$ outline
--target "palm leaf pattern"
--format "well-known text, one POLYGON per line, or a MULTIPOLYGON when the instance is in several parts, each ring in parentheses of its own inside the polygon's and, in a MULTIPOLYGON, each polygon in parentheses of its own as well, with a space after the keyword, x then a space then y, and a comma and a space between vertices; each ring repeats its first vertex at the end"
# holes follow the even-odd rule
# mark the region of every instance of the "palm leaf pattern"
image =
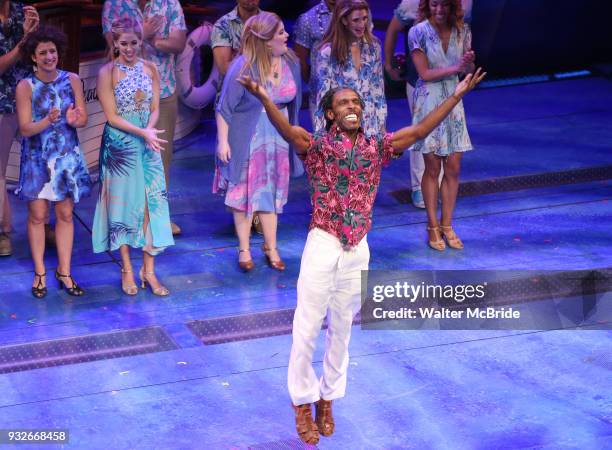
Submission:
POLYGON ((123 236, 136 233, 137 231, 135 228, 131 227, 127 224, 122 222, 111 222, 109 228, 108 236, 111 243, 111 248, 113 243, 117 241, 123 236))
POLYGON ((132 138, 129 135, 110 132, 104 135, 103 149, 101 156, 102 161, 101 165, 110 175, 115 177, 128 176, 131 170, 135 169, 135 152, 137 148, 132 138))

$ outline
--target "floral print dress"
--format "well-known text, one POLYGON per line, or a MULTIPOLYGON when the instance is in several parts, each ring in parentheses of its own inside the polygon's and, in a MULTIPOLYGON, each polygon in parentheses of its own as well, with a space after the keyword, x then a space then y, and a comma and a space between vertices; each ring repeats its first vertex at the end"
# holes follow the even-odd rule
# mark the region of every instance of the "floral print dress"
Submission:
MULTIPOLYGON (((471 49, 471 34, 469 25, 465 24, 461 30, 454 27, 451 33, 448 48, 445 53, 440 37, 429 21, 426 20, 412 27, 409 32, 409 48, 411 53, 418 49, 426 55, 430 69, 445 68, 459 63, 464 53, 471 49)), ((454 152, 461 152, 472 150, 471 142, 467 131, 465 112, 461 101, 435 130, 423 140, 417 142, 409 149, 423 153, 434 153, 439 156, 447 156, 454 152)), ((413 95, 413 124, 421 121, 432 111, 453 94, 458 82, 458 75, 453 75, 440 80, 428 82, 418 78, 413 95)))
POLYGON ((40 133, 22 140, 21 158, 19 184, 16 192, 20 198, 29 201, 40 199, 58 202, 70 197, 76 203, 90 192, 91 182, 80 146, 76 129, 66 122, 66 112, 70 106, 76 103, 70 79, 70 73, 59 70, 57 76, 52 82, 43 82, 34 75, 26 78, 32 89, 32 121, 37 122, 44 119, 52 108, 60 108, 60 120, 46 128, 40 133))
POLYGON ((317 108, 321 100, 329 89, 339 87, 350 87, 360 94, 365 103, 362 120, 362 127, 367 137, 375 137, 384 134, 386 130, 387 104, 385 100, 381 47, 377 39, 371 45, 362 40, 359 42, 361 54, 361 68, 357 70, 350 55, 346 63, 341 64, 331 56, 331 48, 329 44, 315 50, 316 54, 314 67, 310 77, 315 77, 316 92, 310 95, 316 95, 317 110, 315 115, 314 132, 321 132, 325 130, 325 121, 323 112, 317 108))
MULTIPOLYGON (((107 123, 104 128, 100 152, 100 190, 95 212, 92 239, 95 253, 118 249, 121 245, 128 245, 135 248, 141 248, 148 253, 154 255, 174 243, 171 230, 167 194, 162 161, 160 153, 148 148, 142 138, 113 127, 107 123), (146 208, 149 212, 149 225, 145 231, 143 228, 146 208)), ((144 70, 144 61, 139 61, 132 67, 115 63, 115 66, 126 76, 117 82, 114 90, 117 112, 121 117, 140 128, 146 127, 149 119, 151 102, 153 93, 152 79, 144 70)))
MULTIPOLYGON (((254 134, 251 139, 249 157, 242 169, 239 183, 233 184, 224 178, 221 168, 217 165, 213 189, 216 193, 225 191, 225 205, 236 210, 243 211, 249 216, 258 211, 281 214, 288 198, 290 170, 289 153, 289 145, 282 137, 270 121, 263 106, 259 112, 259 117, 254 134)), ((280 107, 283 113, 288 116, 286 105, 296 97, 297 87, 291 69, 285 61, 281 60, 282 68, 278 85, 267 84, 266 88, 273 102, 280 107)))

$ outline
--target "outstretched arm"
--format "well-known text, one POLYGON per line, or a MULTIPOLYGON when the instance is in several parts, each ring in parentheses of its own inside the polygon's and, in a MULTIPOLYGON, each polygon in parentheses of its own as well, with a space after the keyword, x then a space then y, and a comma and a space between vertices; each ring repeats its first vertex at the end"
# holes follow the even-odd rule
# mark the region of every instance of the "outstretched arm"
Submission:
POLYGON ((292 145, 300 157, 304 156, 307 150, 310 146, 311 136, 306 130, 298 126, 292 125, 289 121, 277 107, 270 98, 265 90, 260 84, 253 80, 248 76, 241 76, 238 80, 247 90, 261 101, 271 122, 284 139, 292 145))
POLYGON ((437 127, 460 101, 463 96, 472 89, 485 77, 486 73, 479 68, 474 74, 468 74, 457 86, 454 93, 435 109, 426 116, 422 121, 417 124, 403 128, 393 134, 392 143, 395 153, 400 153, 418 140, 423 139, 437 127))

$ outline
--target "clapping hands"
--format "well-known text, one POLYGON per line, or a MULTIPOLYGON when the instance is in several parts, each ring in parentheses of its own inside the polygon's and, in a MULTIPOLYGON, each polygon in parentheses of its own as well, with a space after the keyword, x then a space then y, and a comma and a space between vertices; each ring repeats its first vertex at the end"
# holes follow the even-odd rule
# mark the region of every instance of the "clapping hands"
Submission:
POLYGON ((71 104, 66 112, 66 120, 67 124, 71 126, 76 128, 79 124, 82 116, 83 116, 83 110, 79 107, 74 108, 74 104, 71 104))
POLYGON ((58 107, 54 107, 50 109, 48 115, 47 113, 47 117, 51 125, 52 125, 60 121, 61 117, 61 111, 58 107))
POLYGON ((143 35, 145 40, 149 40, 156 36, 161 30, 163 23, 163 16, 157 14, 150 17, 149 16, 145 17, 143 25, 143 35))
POLYGON ((475 55, 474 51, 471 50, 464 53, 459 64, 459 73, 471 73, 474 69, 475 55))

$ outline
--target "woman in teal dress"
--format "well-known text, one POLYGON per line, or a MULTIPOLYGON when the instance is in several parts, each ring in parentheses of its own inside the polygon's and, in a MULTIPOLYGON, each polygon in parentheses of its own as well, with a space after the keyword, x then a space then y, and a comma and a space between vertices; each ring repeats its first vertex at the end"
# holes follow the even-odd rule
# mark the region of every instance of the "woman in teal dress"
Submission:
MULTIPOLYGON (((409 31, 408 43, 412 59, 419 76, 413 95, 413 123, 418 123, 454 92, 459 80, 458 75, 474 71, 474 53, 471 49, 471 32, 469 26, 463 22, 463 12, 461 0, 421 0, 417 11, 417 23, 409 31)), ((455 249, 463 249, 463 244, 452 228, 452 217, 458 192, 461 155, 473 148, 467 131, 463 105, 461 101, 449 115, 430 135, 412 146, 410 150, 422 152, 425 164, 425 169, 421 184, 428 220, 428 239, 431 248, 442 251, 448 246, 455 249), (441 220, 437 219, 438 194, 441 194, 441 220), (442 167, 444 174, 439 188, 438 181, 442 167)))
POLYGON ((142 44, 142 32, 138 23, 128 17, 113 23, 113 60, 100 69, 97 86, 97 93, 108 121, 104 129, 100 153, 100 190, 95 213, 92 236, 94 252, 112 251, 119 249, 122 261, 122 290, 128 295, 137 295, 138 289, 134 280, 129 247, 143 248, 143 264, 139 272, 142 288, 148 283, 154 294, 164 296, 169 294, 169 290, 159 282, 154 272, 154 257, 166 247, 173 244, 163 166, 160 152, 164 141, 156 136, 163 131, 155 128, 159 113, 159 77, 155 66, 139 57, 142 44))
POLYGON ((28 200, 28 235, 35 271, 32 293, 37 298, 43 298, 47 293, 44 258, 45 246, 45 221, 49 214, 49 202, 55 202, 56 224, 56 245, 58 257, 58 265, 55 276, 67 293, 74 296, 81 296, 84 292, 71 277, 71 259, 74 231, 72 215, 74 204, 89 193, 91 182, 79 143, 76 128, 85 126, 87 122, 84 97, 81 81, 76 74, 57 69, 59 57, 66 46, 66 36, 59 30, 53 27, 43 26, 28 35, 20 50, 23 61, 36 67, 34 73, 20 81, 16 90, 16 98, 19 127, 23 139, 22 143, 19 184, 16 192, 22 200, 28 200))

